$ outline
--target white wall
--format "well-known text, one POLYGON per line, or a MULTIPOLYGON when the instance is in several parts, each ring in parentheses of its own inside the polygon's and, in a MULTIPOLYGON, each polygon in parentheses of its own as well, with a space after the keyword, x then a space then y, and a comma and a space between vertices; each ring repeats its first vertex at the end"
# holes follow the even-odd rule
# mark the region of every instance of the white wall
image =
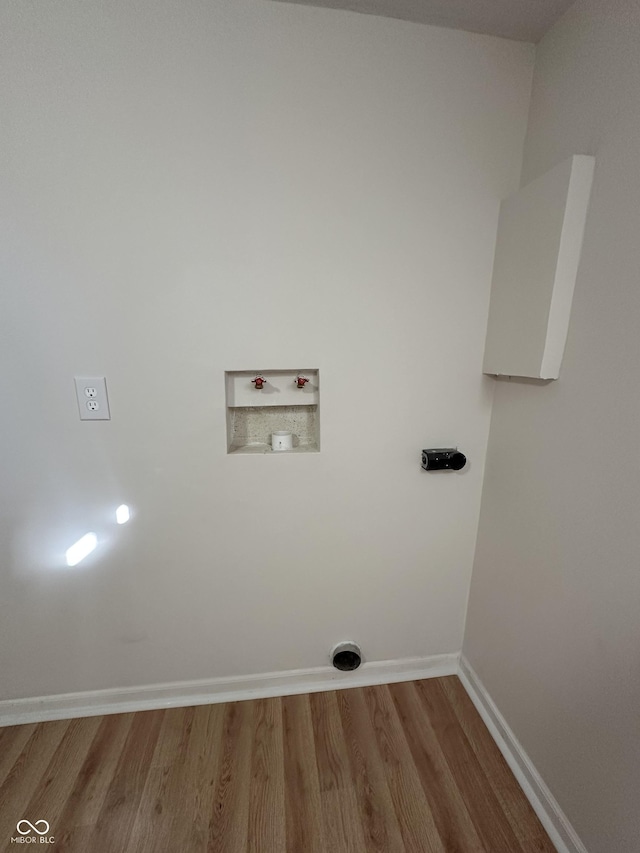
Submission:
POLYGON ((117 3, 11 0, 1 7, 2 210, 5 240, 2 264, 2 566, 0 624, 0 699, 324 665, 333 642, 353 636, 370 659, 391 659, 459 650, 474 547, 493 385, 480 376, 498 201, 517 186, 534 51, 527 45, 369 17, 254 0, 117 3), (224 369, 321 369, 322 452, 316 456, 226 456, 224 369), (73 375, 107 375, 112 422, 79 423, 73 375), (437 477, 420 471, 422 446, 458 443, 471 459, 465 474, 437 477), (64 567, 64 550, 88 529, 99 533, 97 552, 74 570, 64 567), (110 514, 123 501, 136 513, 127 527, 115 528, 110 514))
POLYGON ((640 734, 638 725, 640 702, 640 454, 637 447, 640 430, 640 168, 640 6, 636 0, 579 0, 538 46, 523 182, 575 152, 596 155, 594 185, 564 362, 559 381, 545 386, 505 380, 497 383, 465 645, 468 658, 591 853, 636 853, 640 836, 640 734))

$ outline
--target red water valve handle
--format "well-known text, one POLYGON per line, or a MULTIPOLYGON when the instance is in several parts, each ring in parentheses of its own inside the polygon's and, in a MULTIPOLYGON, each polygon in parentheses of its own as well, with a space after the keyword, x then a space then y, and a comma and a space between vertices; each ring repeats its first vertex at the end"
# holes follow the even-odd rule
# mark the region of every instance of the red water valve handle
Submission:
POLYGON ((304 388, 305 386, 309 381, 307 377, 300 375, 299 374, 296 378, 296 384, 298 388, 304 388))
POLYGON ((257 390, 261 390, 263 388, 266 381, 264 377, 259 375, 255 377, 255 378, 251 380, 257 390))

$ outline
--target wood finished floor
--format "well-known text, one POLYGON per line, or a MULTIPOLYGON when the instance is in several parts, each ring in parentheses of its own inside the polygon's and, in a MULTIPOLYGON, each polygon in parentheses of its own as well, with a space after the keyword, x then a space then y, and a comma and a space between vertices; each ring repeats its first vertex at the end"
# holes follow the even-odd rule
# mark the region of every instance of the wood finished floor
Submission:
POLYGON ((0 851, 35 848, 10 843, 20 819, 48 821, 56 843, 45 849, 78 853, 275 853, 362 853, 369 850, 384 853, 553 853, 554 849, 456 676, 450 677, 393 685, 242 702, 32 724, 0 729, 0 851))

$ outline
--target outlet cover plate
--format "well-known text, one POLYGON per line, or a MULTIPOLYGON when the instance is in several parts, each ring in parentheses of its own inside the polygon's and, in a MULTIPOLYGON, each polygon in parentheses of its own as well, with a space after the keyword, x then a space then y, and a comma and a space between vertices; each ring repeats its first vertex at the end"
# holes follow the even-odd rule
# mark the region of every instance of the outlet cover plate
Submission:
POLYGON ((110 420, 110 411, 105 377, 74 377, 80 420, 110 420))

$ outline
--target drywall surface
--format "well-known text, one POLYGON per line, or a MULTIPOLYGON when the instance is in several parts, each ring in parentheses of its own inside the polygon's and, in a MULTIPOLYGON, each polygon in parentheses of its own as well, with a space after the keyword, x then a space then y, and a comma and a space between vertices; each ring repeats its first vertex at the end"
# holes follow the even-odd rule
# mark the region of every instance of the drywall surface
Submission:
POLYGON ((638 444, 640 417, 640 239, 640 98, 640 7, 635 0, 616 0, 605 5, 592 0, 580 0, 539 44, 525 157, 523 183, 575 152, 596 155, 595 176, 561 380, 547 385, 501 380, 496 386, 479 533, 465 640, 466 655, 591 853, 630 853, 638 849, 640 822, 637 799, 640 788, 640 741, 637 718, 640 705, 640 524, 640 454, 638 444))
POLYGON ((252 0, 98 2, 8 0, 1 10, 2 218, 5 234, 2 262, 2 564, 0 626, 1 698, 287 670, 324 665, 335 642, 353 637, 371 661, 459 650, 475 542, 493 383, 480 373, 499 200, 517 187, 531 83, 533 47, 506 41, 334 11, 252 0), (318 366, 322 377, 322 446, 319 454, 227 455, 224 370, 301 369, 318 366), (112 421, 79 422, 73 375, 107 376, 112 421), (471 461, 463 474, 430 478, 420 467, 420 450, 427 445, 459 444, 471 461), (65 567, 64 550, 88 530, 98 535, 97 550, 74 569, 65 567), (132 507, 132 521, 118 528, 113 511, 122 502, 132 507))

